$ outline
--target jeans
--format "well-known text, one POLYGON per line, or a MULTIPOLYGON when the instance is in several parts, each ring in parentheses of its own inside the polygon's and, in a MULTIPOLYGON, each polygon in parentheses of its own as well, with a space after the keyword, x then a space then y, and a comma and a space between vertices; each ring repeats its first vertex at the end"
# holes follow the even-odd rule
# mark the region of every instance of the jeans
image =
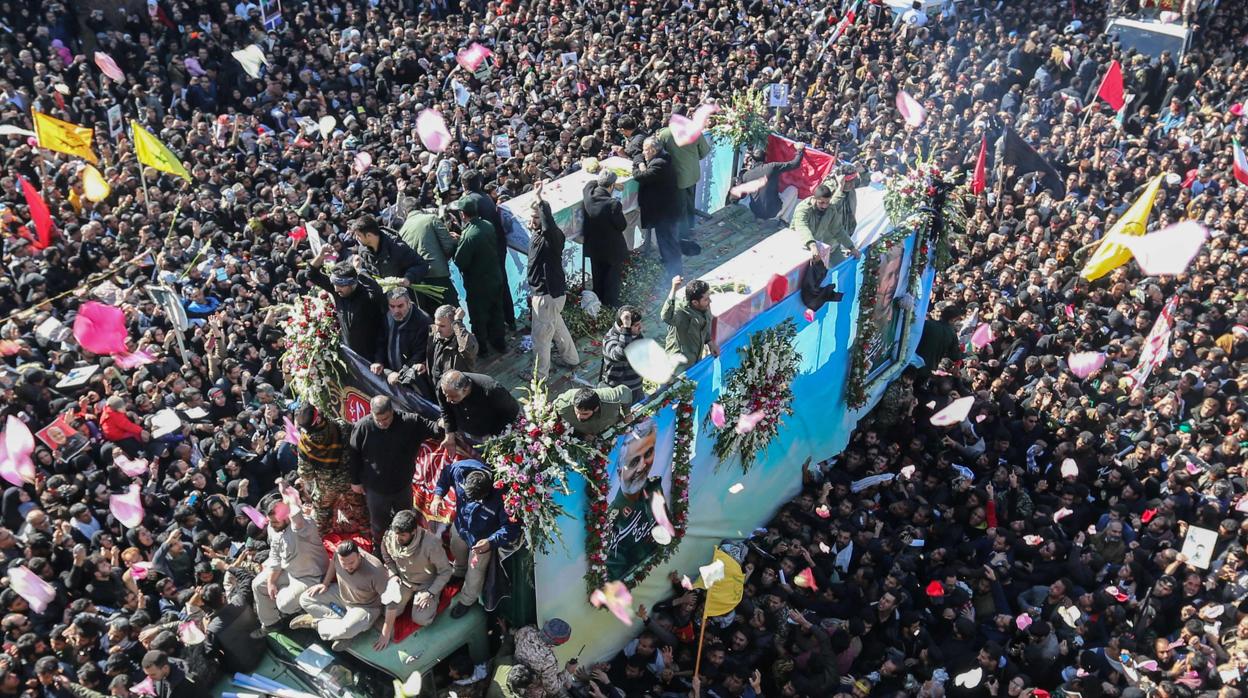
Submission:
POLYGON ((414 508, 412 490, 410 484, 399 492, 376 491, 366 487, 365 492, 365 498, 369 515, 372 540, 379 546, 385 531, 389 526, 395 514, 401 511, 414 508))

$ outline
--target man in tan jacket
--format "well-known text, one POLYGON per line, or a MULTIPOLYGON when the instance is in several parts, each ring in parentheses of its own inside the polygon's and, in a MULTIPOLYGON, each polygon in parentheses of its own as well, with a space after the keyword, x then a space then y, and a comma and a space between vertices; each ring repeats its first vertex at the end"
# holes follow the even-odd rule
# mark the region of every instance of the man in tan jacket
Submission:
POLYGON ((384 649, 392 639, 397 617, 411 600, 412 604, 411 617, 413 622, 423 626, 429 625, 435 618, 442 590, 452 575, 453 569, 439 538, 420 526, 417 515, 412 510, 405 510, 397 513, 383 538, 383 558, 390 575, 389 583, 391 590, 380 635, 373 648, 378 651, 384 649), (397 602, 393 600, 393 589, 397 584, 399 595, 397 602))
POLYGON ((290 629, 314 628, 323 640, 332 641, 332 650, 343 651, 351 639, 371 628, 381 615, 383 605, 381 598, 386 591, 389 575, 380 561, 370 553, 360 550, 353 540, 348 539, 338 544, 333 560, 322 582, 307 589, 300 598, 300 604, 306 613, 291 621, 290 629))

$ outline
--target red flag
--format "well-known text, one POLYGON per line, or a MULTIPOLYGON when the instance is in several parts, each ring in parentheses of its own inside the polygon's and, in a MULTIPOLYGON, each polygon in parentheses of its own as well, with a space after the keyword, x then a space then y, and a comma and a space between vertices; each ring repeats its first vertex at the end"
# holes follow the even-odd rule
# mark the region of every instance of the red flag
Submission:
MULTIPOLYGON (((800 198, 808 198, 815 188, 826 179, 836 165, 836 157, 808 147, 798 168, 781 174, 779 187, 781 191, 790 186, 796 187, 800 198)), ((766 148, 766 162, 790 161, 796 156, 796 142, 774 135, 769 135, 766 148)))
POLYGON ((51 237, 54 230, 54 225, 48 207, 39 193, 25 178, 19 176, 19 178, 30 214, 31 220, 35 223, 36 233, 36 239, 31 242, 36 250, 46 249, 51 243, 51 237))
POLYGON ((1116 111, 1120 111, 1125 104, 1125 97, 1123 76, 1120 62, 1113 60, 1097 92, 1097 97, 1105 100, 1116 111))
POLYGON ((987 184, 986 165, 987 147, 985 134, 982 138, 981 143, 981 147, 974 170, 971 186, 973 194, 977 195, 985 191, 987 184))

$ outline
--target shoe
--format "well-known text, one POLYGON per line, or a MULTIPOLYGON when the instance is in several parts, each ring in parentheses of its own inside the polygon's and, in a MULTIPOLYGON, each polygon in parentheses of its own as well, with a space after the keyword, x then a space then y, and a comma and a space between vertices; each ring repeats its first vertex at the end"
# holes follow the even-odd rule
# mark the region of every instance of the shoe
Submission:
POLYGON ((680 246, 682 255, 688 257, 697 256, 702 254, 702 248, 699 243, 692 240, 680 240, 680 246))
POLYGON ((456 619, 461 618, 468 613, 471 607, 457 602, 450 612, 451 618, 456 619))
POLYGON ((581 364, 581 360, 574 363, 565 361, 560 358, 556 357, 552 357, 552 362, 556 365, 563 368, 572 369, 578 368, 581 364))
POLYGON ((261 626, 249 634, 250 638, 260 640, 258 639, 263 639, 273 632, 272 628, 264 626, 261 626))
POLYGON ((331 645, 331 649, 335 652, 344 652, 351 644, 348 640, 344 639, 334 640, 331 645))
POLYGON ((304 613, 291 620, 288 627, 292 630, 309 629, 314 628, 316 624, 316 620, 312 615, 304 613))

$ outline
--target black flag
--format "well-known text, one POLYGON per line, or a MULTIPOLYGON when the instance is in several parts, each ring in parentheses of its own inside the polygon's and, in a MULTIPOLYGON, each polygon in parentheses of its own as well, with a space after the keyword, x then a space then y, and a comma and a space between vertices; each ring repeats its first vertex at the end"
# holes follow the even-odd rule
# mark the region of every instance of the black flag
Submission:
POLYGON ((1038 188, 1050 190, 1055 199, 1059 200, 1065 197, 1066 190, 1062 176, 1051 164, 1040 155, 1010 127, 1006 126, 997 142, 995 154, 999 166, 1004 167, 1014 166, 1013 176, 1017 177, 1034 172, 1040 174, 1038 188))

